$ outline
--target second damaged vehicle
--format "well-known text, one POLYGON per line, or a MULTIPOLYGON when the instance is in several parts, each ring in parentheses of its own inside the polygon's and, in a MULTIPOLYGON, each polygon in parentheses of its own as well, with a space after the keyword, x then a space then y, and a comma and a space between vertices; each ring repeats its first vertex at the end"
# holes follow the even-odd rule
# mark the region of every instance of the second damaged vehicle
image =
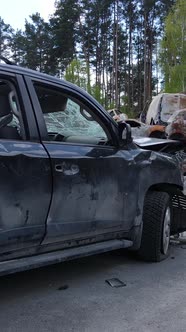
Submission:
POLYGON ((155 143, 151 141, 147 144, 133 141, 129 124, 124 123, 116 123, 97 101, 84 91, 72 84, 44 74, 9 64, 0 64, 0 210, 0 275, 6 274, 55 263, 70 259, 99 253, 121 248, 132 248, 145 260, 157 262, 168 256, 170 235, 186 230, 186 198, 183 191, 182 159, 176 158, 175 151, 182 149, 177 141, 162 140, 155 143))

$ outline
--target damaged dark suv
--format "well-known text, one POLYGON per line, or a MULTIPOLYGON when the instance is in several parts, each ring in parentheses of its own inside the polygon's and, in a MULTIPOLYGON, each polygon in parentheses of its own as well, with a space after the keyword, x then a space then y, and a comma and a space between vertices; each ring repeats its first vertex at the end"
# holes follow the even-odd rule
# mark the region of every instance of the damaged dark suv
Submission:
POLYGON ((160 261, 168 255, 170 235, 186 230, 186 198, 184 194, 182 165, 184 158, 177 158, 185 153, 185 143, 176 141, 152 139, 134 142, 131 136, 130 126, 124 122, 117 124, 97 101, 84 91, 70 83, 41 73, 9 64, 0 64, 0 219, 0 275, 16 272, 83 256, 95 254, 121 248, 129 248, 136 251, 143 260, 160 261))

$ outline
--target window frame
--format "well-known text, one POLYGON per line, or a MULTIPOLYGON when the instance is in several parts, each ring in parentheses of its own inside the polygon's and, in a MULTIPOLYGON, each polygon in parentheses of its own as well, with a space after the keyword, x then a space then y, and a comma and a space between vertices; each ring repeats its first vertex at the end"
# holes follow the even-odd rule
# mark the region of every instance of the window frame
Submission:
MULTIPOLYGON (((13 138, 14 139, 2 137, 0 137, 0 140, 9 141, 11 140, 19 142, 21 141, 25 141, 26 139, 26 135, 24 121, 24 113, 22 104, 20 98, 19 91, 19 87, 16 81, 16 75, 10 75, 0 71, 0 81, 5 83, 6 85, 7 83, 7 87, 15 93, 16 100, 19 107, 20 114, 19 118, 17 118, 19 122, 20 130, 21 136, 20 134, 21 139, 13 138)), ((15 116, 14 112, 13 115, 14 116, 15 116)), ((9 126, 12 127, 14 126, 9 126)))
POLYGON ((110 123, 104 113, 101 112, 88 98, 74 89, 67 85, 63 84, 63 80, 59 84, 52 81, 48 80, 39 79, 34 77, 26 76, 25 79, 28 89, 30 95, 32 99, 32 104, 34 111, 37 123, 39 124, 38 128, 41 140, 44 143, 50 144, 81 145, 95 146, 104 147, 104 145, 100 145, 96 144, 71 142, 56 141, 52 141, 49 139, 46 125, 41 107, 35 89, 34 85, 37 84, 46 87, 46 88, 60 90, 61 93, 65 95, 72 100, 83 106, 85 109, 88 108, 94 112, 94 116, 97 121, 105 132, 108 138, 110 137, 110 142, 109 140, 107 146, 112 148, 118 146, 118 138, 115 131, 110 129, 114 128, 113 127, 112 123, 110 123))
MULTIPOLYGON (((76 98, 70 97, 66 94, 60 92, 61 96, 67 98, 67 104, 70 100, 71 101, 79 107, 79 110, 77 110, 77 113, 79 113, 79 120, 84 119, 87 123, 87 124, 91 122, 88 120, 82 115, 81 110, 83 110, 87 111, 94 120, 93 123, 97 122, 96 123, 100 128, 103 132, 103 136, 104 135, 107 142, 110 141, 110 136, 107 130, 107 128, 105 128, 104 124, 100 123, 100 119, 96 116, 95 116, 93 111, 87 107, 81 102, 76 98)), ((72 126, 69 131, 70 134, 70 132, 73 133, 68 135, 71 136, 77 136, 82 137, 82 139, 87 137, 88 136, 93 139, 98 137, 96 137, 96 135, 87 134, 83 134, 75 132, 76 128, 72 126)), ((47 134, 49 135, 50 133, 45 116, 45 114, 52 114, 52 113, 56 114, 59 112, 50 112, 46 113, 42 111, 43 115, 45 120, 45 122, 47 129, 47 134)), ((59 132, 57 133, 57 129, 55 134, 60 134, 63 135, 63 132, 59 132)), ((79 143, 82 144, 92 144, 88 142, 83 142, 85 143, 79 143)), ((71 141, 71 143, 78 143, 75 141, 71 141)), ((56 89, 51 89, 49 90, 53 90, 57 91, 56 89)), ((61 111, 61 112, 65 114, 65 111, 61 111)), ((51 141, 49 138, 49 136, 48 135, 48 140, 51 141)), ((64 142, 68 143, 68 141, 64 141, 64 142)), ((67 132, 68 134, 68 130, 67 128, 67 132)), ((47 92, 47 87, 46 90, 47 92)), ((73 117, 72 120, 73 122, 73 117)))
MULTIPOLYGON (((29 95, 25 80, 25 76, 23 74, 0 69, 0 77, 5 80, 13 84, 19 104, 22 118, 22 126, 23 124, 22 132, 24 132, 24 136, 21 140, 17 140, 17 138, 15 141, 20 143, 27 142, 41 142, 37 123, 35 115, 33 111, 32 102, 29 95)), ((2 138, 0 139, 5 141, 11 139, 2 138)))

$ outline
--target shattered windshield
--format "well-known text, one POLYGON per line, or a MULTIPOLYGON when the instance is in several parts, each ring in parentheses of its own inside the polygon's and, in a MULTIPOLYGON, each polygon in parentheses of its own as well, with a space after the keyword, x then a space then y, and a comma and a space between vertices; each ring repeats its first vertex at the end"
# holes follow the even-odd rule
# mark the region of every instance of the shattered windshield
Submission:
POLYGON ((106 137, 106 135, 102 128, 96 121, 88 120, 88 117, 84 117, 82 112, 80 112, 80 106, 76 103, 69 99, 68 100, 66 106, 65 111, 54 112, 46 113, 44 115, 48 131, 51 132, 58 132, 64 135, 88 135, 100 137, 106 137))

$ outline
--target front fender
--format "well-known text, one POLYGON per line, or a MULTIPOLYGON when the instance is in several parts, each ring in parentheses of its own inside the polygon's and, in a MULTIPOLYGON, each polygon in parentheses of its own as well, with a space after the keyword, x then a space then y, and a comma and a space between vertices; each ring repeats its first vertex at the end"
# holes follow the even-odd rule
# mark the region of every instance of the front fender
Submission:
POLYGON ((134 244, 132 249, 136 250, 139 249, 141 241, 142 226, 143 224, 142 218, 143 214, 144 200, 146 195, 149 190, 159 190, 167 192, 171 195, 178 190, 181 191, 183 188, 183 177, 178 162, 175 158, 168 155, 144 150, 146 151, 141 151, 137 154, 135 156, 133 160, 133 165, 130 165, 133 167, 134 175, 133 180, 134 178, 135 185, 131 187, 131 192, 126 198, 125 206, 128 206, 126 213, 128 218, 132 220, 131 227, 131 238, 134 244), (133 196, 133 201, 131 204, 131 199, 133 196))
POLYGON ((139 226, 142 221, 142 217, 144 201, 147 191, 156 186, 160 186, 170 188, 183 190, 183 178, 182 173, 180 169, 178 161, 172 156, 166 154, 154 152, 153 151, 141 150, 140 149, 133 151, 133 157, 128 164, 127 176, 125 180, 125 218, 128 220, 133 220, 133 226, 139 226))

